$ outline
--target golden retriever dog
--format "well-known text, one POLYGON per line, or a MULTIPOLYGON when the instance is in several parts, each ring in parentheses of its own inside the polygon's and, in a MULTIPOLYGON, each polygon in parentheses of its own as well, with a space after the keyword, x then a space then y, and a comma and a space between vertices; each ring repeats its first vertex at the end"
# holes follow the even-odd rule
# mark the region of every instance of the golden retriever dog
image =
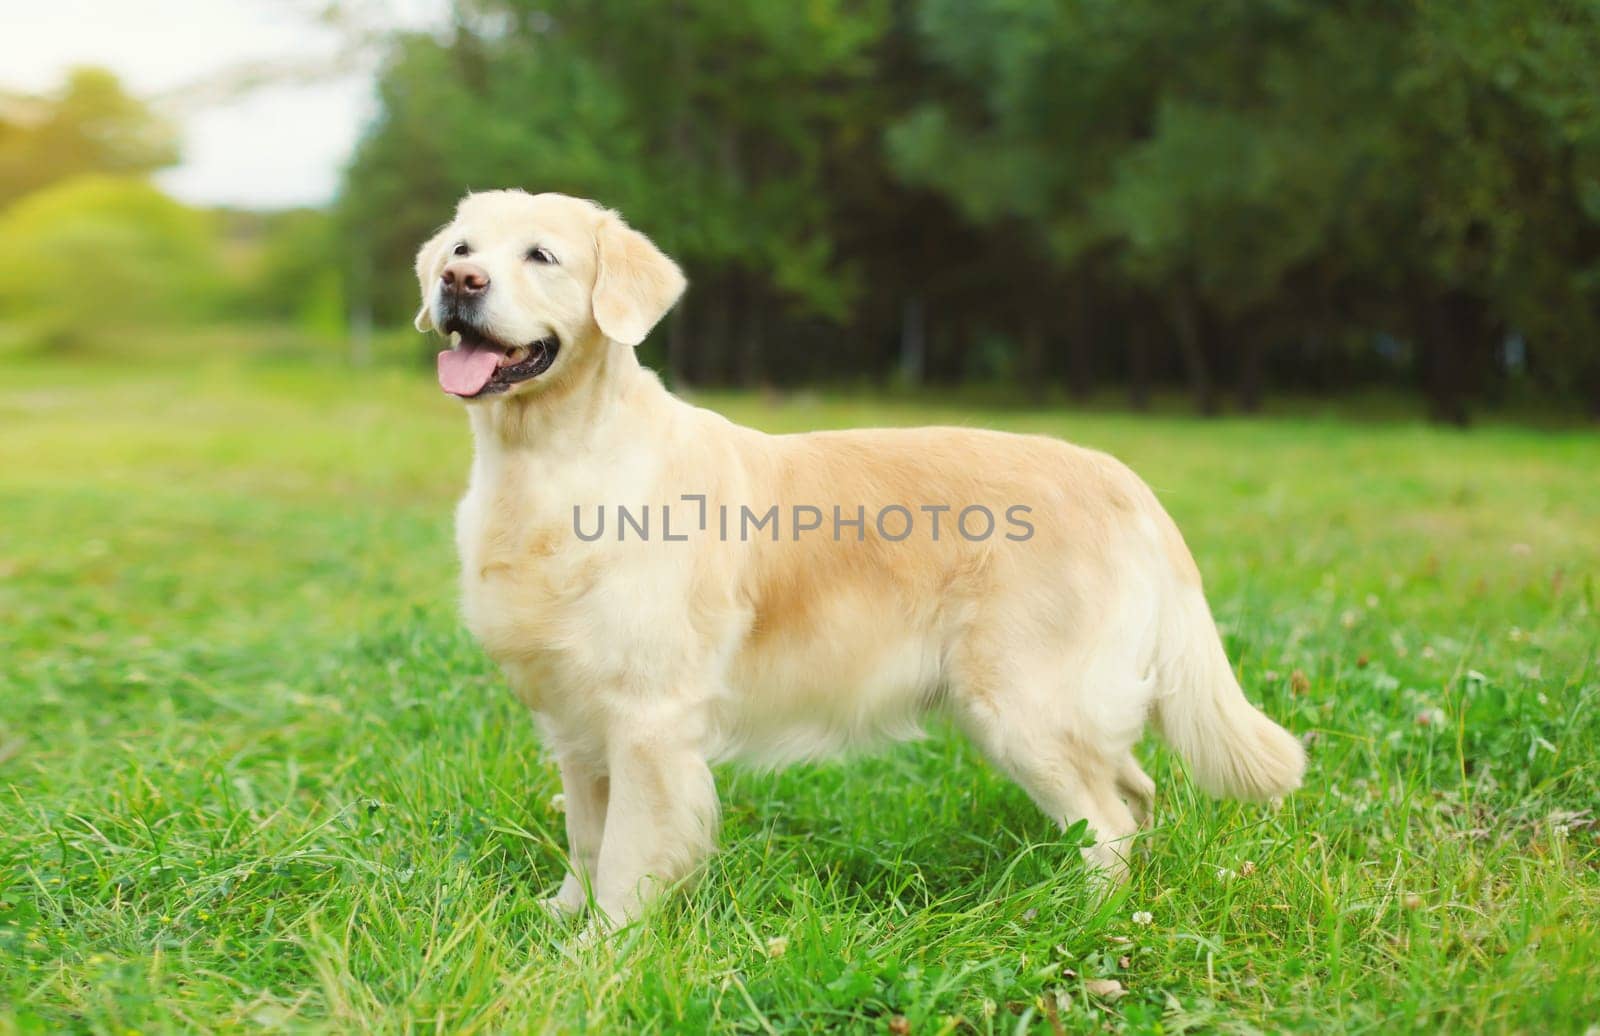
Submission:
POLYGON ((440 387, 465 401, 476 450, 456 524, 465 622, 541 725, 563 778, 570 868, 549 906, 573 914, 593 905, 596 930, 636 919, 662 888, 690 875, 713 850, 719 810, 710 764, 736 757, 772 766, 917 732, 925 715, 945 713, 1059 825, 1085 820, 1096 838, 1083 855, 1103 880, 1123 876, 1129 840, 1149 815, 1155 786, 1130 751, 1151 721, 1209 793, 1262 801, 1296 789, 1305 766, 1301 743, 1250 704, 1232 673, 1186 544, 1148 486, 1114 458, 1050 438, 951 427, 766 435, 679 400, 637 361, 634 351, 687 287, 678 266, 611 210, 564 195, 503 190, 467 195, 446 227, 421 247, 416 263, 423 299, 416 326, 451 337, 437 361, 440 387))

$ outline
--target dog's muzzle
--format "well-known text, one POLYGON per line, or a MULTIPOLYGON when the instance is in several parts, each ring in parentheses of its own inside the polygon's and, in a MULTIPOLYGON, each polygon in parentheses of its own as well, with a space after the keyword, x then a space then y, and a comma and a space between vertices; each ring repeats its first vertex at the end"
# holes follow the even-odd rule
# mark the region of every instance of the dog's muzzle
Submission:
POLYGON ((445 332, 456 336, 456 342, 452 348, 439 352, 437 359, 438 380, 443 390, 460 398, 473 399, 504 392, 517 384, 537 377, 549 369, 555 360, 560 348, 559 339, 553 334, 524 345, 511 345, 494 338, 460 315, 458 310, 445 318, 441 326, 445 332))

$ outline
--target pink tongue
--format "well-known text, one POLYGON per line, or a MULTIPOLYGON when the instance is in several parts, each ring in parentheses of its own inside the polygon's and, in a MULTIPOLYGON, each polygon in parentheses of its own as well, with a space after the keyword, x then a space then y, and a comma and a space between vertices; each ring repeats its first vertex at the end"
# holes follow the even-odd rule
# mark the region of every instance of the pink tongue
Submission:
POLYGON ((490 349, 466 346, 441 351, 437 357, 437 375, 440 386, 446 392, 463 397, 473 396, 480 392, 489 381, 498 366, 499 358, 497 353, 490 349))

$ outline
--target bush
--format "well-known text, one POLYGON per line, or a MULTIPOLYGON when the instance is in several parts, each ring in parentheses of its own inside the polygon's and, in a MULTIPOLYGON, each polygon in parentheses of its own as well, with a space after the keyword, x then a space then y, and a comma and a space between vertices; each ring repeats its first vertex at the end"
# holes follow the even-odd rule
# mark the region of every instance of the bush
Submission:
POLYGON ((187 325, 215 317, 223 299, 224 281, 215 229, 209 216, 184 206, 142 179, 93 175, 68 180, 27 195, 0 214, 0 310, 7 322, 21 325, 31 339, 51 348, 86 348, 133 327, 187 325))

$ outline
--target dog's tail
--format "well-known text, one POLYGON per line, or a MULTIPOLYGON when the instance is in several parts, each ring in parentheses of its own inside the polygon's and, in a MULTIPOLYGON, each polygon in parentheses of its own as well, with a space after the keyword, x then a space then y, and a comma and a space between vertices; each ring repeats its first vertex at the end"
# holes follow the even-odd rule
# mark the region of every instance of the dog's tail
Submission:
POLYGON ((1174 587, 1158 645, 1158 687, 1153 719, 1165 740, 1185 760, 1196 783, 1211 795, 1259 801, 1287 795, 1300 785, 1305 766, 1305 753, 1300 741, 1248 702, 1230 666, 1209 609, 1197 582, 1174 587))

